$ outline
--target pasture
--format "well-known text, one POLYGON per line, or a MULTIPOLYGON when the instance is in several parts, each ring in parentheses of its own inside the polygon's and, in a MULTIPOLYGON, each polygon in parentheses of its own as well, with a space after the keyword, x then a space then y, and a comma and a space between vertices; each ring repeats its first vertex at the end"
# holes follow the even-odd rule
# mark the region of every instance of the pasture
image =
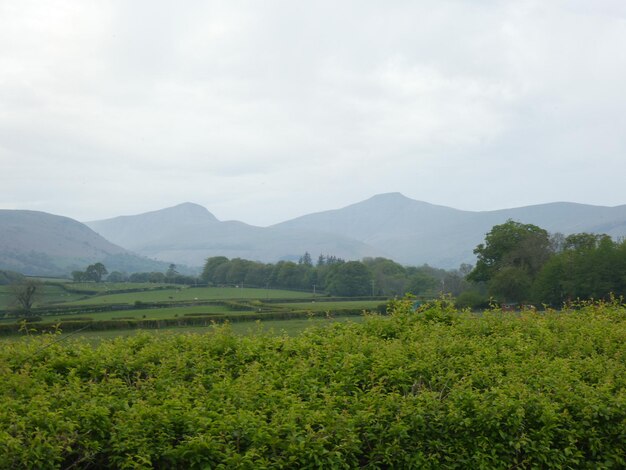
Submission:
MULTIPOLYGON (((58 329, 66 333, 85 331, 81 336, 109 336, 124 335, 139 330, 154 329, 178 332, 206 328, 209 324, 227 321, 243 325, 234 327, 238 331, 243 331, 259 319, 277 330, 293 332, 302 330, 309 319, 315 317, 319 321, 325 318, 357 317, 365 310, 384 310, 384 300, 353 300, 327 297, 318 293, 272 289, 226 287, 194 287, 164 284, 102 283, 75 283, 67 282, 45 282, 32 312, 40 321, 28 324, 31 334, 58 329)), ((10 308, 13 294, 7 286, 1 286, 2 302, 0 306, 0 335, 7 336, 22 334, 10 308)))

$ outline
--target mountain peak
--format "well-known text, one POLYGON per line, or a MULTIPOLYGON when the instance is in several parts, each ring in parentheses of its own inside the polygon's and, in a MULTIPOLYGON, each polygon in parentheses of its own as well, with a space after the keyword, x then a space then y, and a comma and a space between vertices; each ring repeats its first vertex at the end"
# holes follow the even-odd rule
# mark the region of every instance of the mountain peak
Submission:
POLYGON ((170 207, 142 214, 138 217, 151 216, 166 215, 174 218, 178 221, 219 221, 210 211, 208 211, 205 207, 195 203, 189 202, 186 202, 170 207))
POLYGON ((199 215, 204 214, 204 215, 208 214, 214 217, 204 206, 195 203, 189 202, 183 202, 183 203, 170 207, 169 209, 181 212, 184 212, 192 214, 194 213, 199 215))
POLYGON ((383 193, 377 194, 371 197, 370 200, 388 200, 392 201, 405 200, 410 200, 410 198, 406 197, 406 196, 399 192, 390 192, 388 193, 383 193))

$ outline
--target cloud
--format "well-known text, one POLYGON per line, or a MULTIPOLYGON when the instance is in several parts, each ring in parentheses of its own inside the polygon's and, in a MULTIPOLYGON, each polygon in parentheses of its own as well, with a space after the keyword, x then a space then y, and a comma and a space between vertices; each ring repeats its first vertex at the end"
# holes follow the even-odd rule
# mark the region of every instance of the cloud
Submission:
POLYGON ((265 225, 307 212, 349 204, 378 192, 401 191, 411 197, 467 209, 486 209, 559 200, 607 204, 624 203, 618 176, 626 170, 624 123, 626 67, 626 9, 621 2, 459 1, 393 2, 254 2, 192 1, 182 4, 169 1, 54 1, 43 4, 27 1, 0 3, 0 112, 0 199, 6 207, 33 208, 89 219, 139 212, 193 199, 221 216, 265 225))

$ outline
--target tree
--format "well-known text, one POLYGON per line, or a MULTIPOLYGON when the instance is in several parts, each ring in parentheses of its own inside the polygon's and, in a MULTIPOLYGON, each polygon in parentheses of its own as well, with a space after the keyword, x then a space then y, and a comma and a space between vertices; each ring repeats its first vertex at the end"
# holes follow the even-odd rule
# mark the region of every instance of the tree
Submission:
POLYGON ((253 262, 240 258, 236 258, 229 261, 229 268, 226 277, 226 281, 228 284, 239 285, 246 281, 245 280, 249 267, 253 262))
POLYGON ((287 288, 307 288, 306 275, 306 267, 303 265, 299 265, 290 261, 281 261, 276 264, 272 274, 272 285, 287 288))
POLYGON ((626 246, 624 242, 616 243, 608 235, 602 234, 578 233, 565 237, 562 250, 551 258, 544 266, 533 282, 533 292, 535 300, 539 302, 559 306, 565 302, 577 299, 609 298, 611 294, 618 296, 626 295, 626 246))
POLYGON ((176 264, 173 264, 173 263, 169 265, 168 270, 167 270, 165 275, 168 280, 175 278, 179 273, 178 272, 176 269, 177 268, 176 264))
POLYGON ((108 274, 106 267, 101 263, 99 262, 88 266, 85 272, 87 279, 96 282, 101 282, 104 275, 108 274))
POLYGON ((15 308, 17 315, 26 318, 32 317, 32 309, 34 304, 41 294, 44 286, 38 281, 31 279, 25 279, 25 280, 11 284, 11 292, 13 292, 15 308))
POLYGON ((423 271, 418 271, 409 278, 407 288, 407 292, 415 295, 419 295, 432 294, 437 288, 440 283, 438 279, 427 273, 423 271))
POLYGON ((563 244, 563 250, 570 250, 579 251, 586 250, 592 250, 599 247, 603 240, 611 239, 608 235, 604 234, 576 233, 578 234, 572 234, 566 237, 563 244))
POLYGON ((472 271, 473 267, 471 264, 466 263, 462 263, 459 268, 458 270, 460 274, 464 277, 467 277, 470 273, 472 271))
POLYGON ((155 272, 150 272, 148 278, 148 282, 153 283, 165 283, 166 277, 165 279, 165 274, 161 272, 153 271, 155 272))
POLYGON ((125 282, 128 280, 128 276, 126 273, 118 271, 114 271, 109 274, 107 278, 107 282, 125 282))
POLYGON ((506 223, 494 226, 486 236, 484 244, 479 244, 474 251, 478 258, 474 270, 468 275, 468 279, 474 281, 490 281, 502 268, 511 266, 526 270, 530 275, 535 275, 551 255, 550 244, 550 239, 547 231, 532 224, 523 224, 509 219, 506 223))
POLYGON ((72 271, 72 273, 71 274, 74 282, 85 282, 88 280, 85 271, 81 271, 75 270, 77 271, 72 271))
POLYGON ((364 296, 371 293, 371 275, 366 266, 362 263, 358 261, 351 261, 344 263, 338 263, 334 265, 332 270, 328 273, 326 284, 326 289, 330 294, 338 296, 364 296))
POLYGON ((375 258, 364 258, 362 262, 368 269, 374 279, 377 293, 388 296, 402 296, 405 294, 406 280, 407 282, 406 270, 403 266, 389 259, 379 257, 375 258))
POLYGON ((310 267, 313 265, 311 256, 308 252, 304 252, 306 253, 301 257, 299 259, 298 264, 302 264, 306 266, 310 267))
POLYGON ((493 295, 499 297, 505 302, 511 302, 520 303, 530 298, 532 280, 527 271, 521 268, 513 266, 505 266, 494 275, 489 284, 489 292, 493 295))
POLYGON ((486 236, 484 244, 479 244, 474 251, 478 258, 474 270, 467 276, 468 280, 476 282, 488 282, 489 291, 494 295, 519 302, 530 298, 530 288, 535 277, 552 254, 550 237, 547 231, 533 224, 523 224, 509 219, 506 223, 494 226, 486 236))
POLYGON ((247 271, 245 278, 245 285, 250 286, 260 287, 264 287, 267 285, 272 268, 272 265, 266 265, 262 263, 258 262, 252 262, 247 271))
POLYGON ((229 263, 229 258, 222 256, 215 257, 210 257, 206 260, 203 271, 201 277, 205 282, 212 283, 217 283, 215 277, 216 271, 220 266, 229 263))

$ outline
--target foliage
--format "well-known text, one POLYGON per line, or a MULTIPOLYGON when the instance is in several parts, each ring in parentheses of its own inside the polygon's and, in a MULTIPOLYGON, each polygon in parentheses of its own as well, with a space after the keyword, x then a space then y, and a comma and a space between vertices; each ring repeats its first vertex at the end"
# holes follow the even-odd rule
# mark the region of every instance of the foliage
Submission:
POLYGON ((329 274, 326 284, 326 289, 331 295, 342 296, 364 296, 371 292, 371 274, 363 263, 356 261, 338 264, 329 274))
POLYGON ((577 299, 608 299, 611 294, 622 296, 626 295, 626 242, 616 243, 607 236, 587 234, 577 234, 566 237, 564 250, 552 257, 546 264, 535 280, 533 290, 535 299, 543 303, 559 306, 566 302, 570 302, 577 299))
POLYGON ((407 292, 412 294, 417 295, 431 294, 436 291, 440 284, 437 279, 430 275, 424 272, 417 272, 409 278, 409 282, 407 288, 407 292))
POLYGON ((474 251, 478 256, 476 267, 467 277, 479 291, 485 283, 489 293, 500 301, 520 303, 526 301, 558 307, 579 299, 609 299, 613 296, 626 297, 626 240, 614 241, 608 235, 602 234, 579 233, 566 236, 559 234, 548 235, 546 231, 533 225, 509 221, 504 224, 494 226, 487 235, 484 244, 480 244, 474 251))
POLYGON ((89 265, 84 271, 72 271, 72 277, 75 282, 82 282, 91 281, 99 283, 108 272, 107 268, 101 263, 100 262, 93 264, 89 265))
POLYGON ((467 308, 471 310, 483 309, 487 309, 489 306, 489 297, 476 290, 466 290, 459 295, 456 299, 456 304, 458 308, 463 309, 467 308))
MULTIPOLYGON (((335 295, 350 295, 401 296, 408 292, 428 296, 439 295, 441 291, 458 295, 469 287, 465 279, 467 272, 467 264, 458 270, 446 271, 425 265, 417 267, 405 267, 391 260, 382 257, 372 258, 364 258, 361 262, 351 261, 365 266, 369 275, 354 280, 353 288, 346 288, 344 280, 338 281, 337 272, 341 278, 345 272, 354 269, 356 265, 346 268, 341 266, 349 263, 334 256, 320 255, 314 267, 310 254, 306 252, 297 263, 289 261, 281 261, 275 264, 250 261, 239 258, 213 257, 207 259, 203 270, 202 279, 210 285, 218 286, 229 285, 244 285, 248 286, 282 288, 331 293, 335 295), (349 291, 354 293, 345 294, 349 291)), ((364 270, 359 267, 358 272, 364 275, 364 270)))
POLYGON ((468 280, 476 282, 487 282, 491 293, 507 301, 521 302, 529 299, 532 282, 552 253, 552 244, 547 231, 532 224, 523 224, 509 219, 506 223, 494 226, 486 236, 484 244, 479 244, 474 252, 477 256, 477 261, 474 270, 468 275, 468 280))
POLYGON ((375 291, 376 295, 397 296, 403 296, 407 291, 407 279, 408 275, 405 267, 391 260, 380 257, 375 258, 364 258, 363 263, 369 270, 374 281, 375 291))
POLYGON ((0 352, 0 468, 586 468, 622 468, 626 467, 626 310, 616 303, 582 304, 574 311, 537 314, 526 310, 516 317, 495 311, 479 316, 456 312, 443 300, 415 312, 409 298, 392 305, 391 317, 369 316, 363 324, 335 324, 330 328, 308 330, 296 338, 259 335, 239 338, 226 327, 216 327, 210 335, 138 336, 106 342, 94 347, 82 342, 59 342, 53 336, 5 345, 0 352))
POLYGON ((128 276, 126 273, 118 271, 112 271, 107 277, 107 282, 112 283, 119 283, 128 281, 128 276))

